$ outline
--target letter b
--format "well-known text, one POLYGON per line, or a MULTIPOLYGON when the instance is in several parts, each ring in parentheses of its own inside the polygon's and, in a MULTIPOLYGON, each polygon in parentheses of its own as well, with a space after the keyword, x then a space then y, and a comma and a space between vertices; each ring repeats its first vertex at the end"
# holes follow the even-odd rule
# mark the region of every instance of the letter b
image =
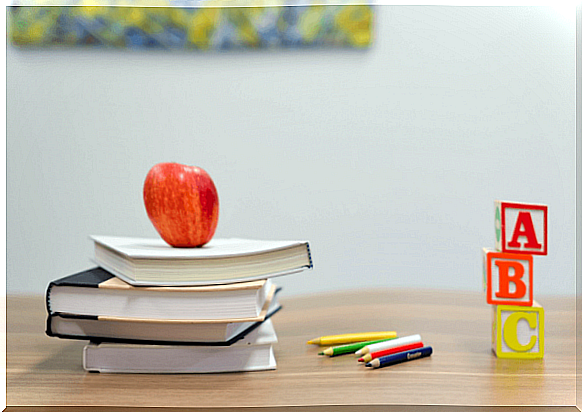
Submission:
POLYGON ((494 262, 497 267, 499 291, 494 294, 498 298, 518 299, 524 297, 527 290, 525 283, 521 280, 524 273, 524 265, 518 261, 512 261, 496 260, 494 262), (515 291, 510 292, 510 286, 511 284, 515 285, 515 291), (514 271, 513 277, 509 273, 511 267, 514 271))
POLYGON ((533 257, 530 255, 516 254, 496 252, 489 249, 485 249, 484 254, 487 282, 486 280, 487 303, 496 305, 501 304, 521 306, 531 306, 533 303, 533 257))

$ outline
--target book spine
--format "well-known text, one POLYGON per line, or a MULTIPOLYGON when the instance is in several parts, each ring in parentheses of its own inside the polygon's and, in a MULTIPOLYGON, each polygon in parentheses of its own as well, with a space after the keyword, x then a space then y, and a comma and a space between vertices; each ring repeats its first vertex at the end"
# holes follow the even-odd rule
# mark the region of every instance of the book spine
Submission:
POLYGON ((50 305, 50 296, 52 289, 55 285, 55 283, 54 282, 50 282, 47 288, 45 299, 46 308, 49 315, 52 313, 50 305))
POLYGON ((309 261, 309 265, 308 268, 311 269, 313 268, 313 264, 311 250, 309 243, 307 241, 306 245, 308 256, 309 261))
POLYGON ((46 328, 45 332, 47 336, 54 337, 55 335, 52 330, 52 317, 49 313, 49 315, 47 318, 46 324, 46 328))
POLYGON ((57 317, 75 319, 87 319, 95 321, 99 321, 98 317, 86 315, 79 315, 56 313, 48 316, 46 335, 63 339, 82 340, 88 340, 95 343, 100 343, 104 342, 109 343, 134 344, 164 345, 185 346, 212 346, 225 347, 230 346, 242 339, 257 328, 264 322, 282 309, 280 304, 276 309, 266 315, 264 320, 254 324, 229 340, 225 341, 210 341, 206 342, 184 341, 171 341, 139 339, 131 339, 120 337, 110 337, 83 335, 71 335, 56 333, 52 328, 52 318, 57 317))

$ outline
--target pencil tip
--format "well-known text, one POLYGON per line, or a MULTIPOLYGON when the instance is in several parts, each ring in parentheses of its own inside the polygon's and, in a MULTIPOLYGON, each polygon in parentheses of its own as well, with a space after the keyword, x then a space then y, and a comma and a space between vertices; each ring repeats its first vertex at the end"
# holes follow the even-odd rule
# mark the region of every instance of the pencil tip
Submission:
POLYGON ((324 352, 319 352, 318 355, 324 355, 324 352))
POLYGON ((308 344, 313 344, 313 340, 312 342, 311 340, 306 343, 308 344))
POLYGON ((364 362, 364 359, 363 358, 359 358, 358 361, 359 362, 364 362))
POLYGON ((372 364, 370 363, 366 363, 365 366, 368 367, 372 367, 372 364))

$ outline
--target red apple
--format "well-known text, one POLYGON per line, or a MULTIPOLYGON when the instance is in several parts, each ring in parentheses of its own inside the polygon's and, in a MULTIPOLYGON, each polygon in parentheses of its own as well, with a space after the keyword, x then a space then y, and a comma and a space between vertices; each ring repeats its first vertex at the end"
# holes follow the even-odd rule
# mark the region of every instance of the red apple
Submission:
POLYGON ((211 240, 217 227, 219 206, 217 190, 210 176, 202 168, 174 163, 161 163, 152 167, 146 177, 143 190, 144 203, 149 218, 160 235, 168 244, 174 247, 196 247, 204 245, 211 240))

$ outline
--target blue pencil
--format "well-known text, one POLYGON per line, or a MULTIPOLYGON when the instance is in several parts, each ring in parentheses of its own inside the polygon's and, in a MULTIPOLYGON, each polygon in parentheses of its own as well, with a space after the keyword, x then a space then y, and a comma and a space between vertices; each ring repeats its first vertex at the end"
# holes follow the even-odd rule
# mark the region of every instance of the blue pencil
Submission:
POLYGON ((399 363, 404 362, 411 360, 430 356, 433 351, 431 346, 415 349, 407 351, 389 355, 371 360, 370 362, 366 363, 366 367, 378 368, 388 366, 399 363))

